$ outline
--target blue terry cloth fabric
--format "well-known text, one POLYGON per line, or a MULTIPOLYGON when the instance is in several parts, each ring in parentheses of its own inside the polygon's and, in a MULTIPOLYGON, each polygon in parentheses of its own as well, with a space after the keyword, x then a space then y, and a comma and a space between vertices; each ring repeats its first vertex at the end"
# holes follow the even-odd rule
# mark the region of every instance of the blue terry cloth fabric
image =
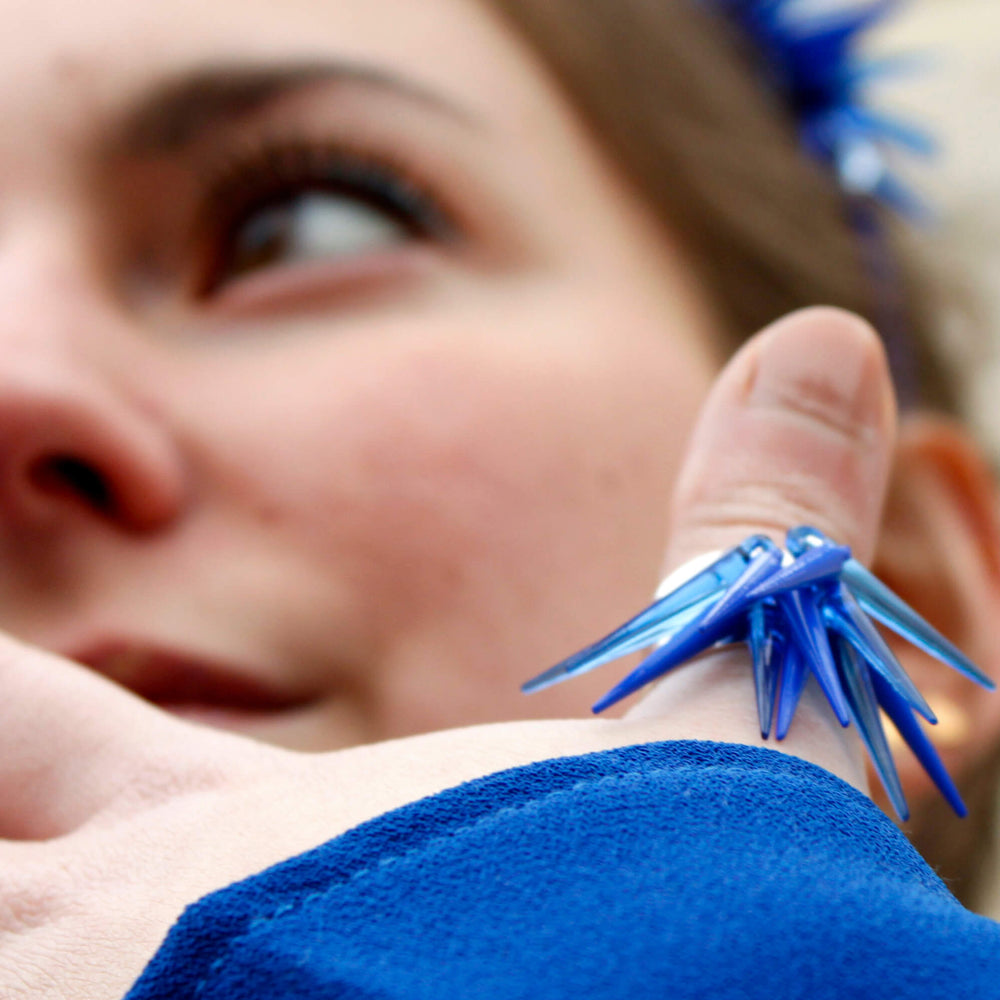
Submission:
POLYGON ((772 750, 687 741, 640 746, 544 762, 487 776, 374 819, 322 846, 204 898, 185 912, 126 1000, 440 1000, 444 998, 560 1000, 775 1000, 887 997, 920 1000, 1000 997, 1000 926, 963 909, 887 818, 865 796, 816 766, 772 750))

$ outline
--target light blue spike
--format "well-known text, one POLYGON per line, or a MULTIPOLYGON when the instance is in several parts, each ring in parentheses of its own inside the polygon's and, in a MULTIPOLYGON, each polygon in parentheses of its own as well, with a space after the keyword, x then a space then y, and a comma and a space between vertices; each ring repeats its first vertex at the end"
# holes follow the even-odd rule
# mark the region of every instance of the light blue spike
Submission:
POLYGON ((801 525, 789 529, 786 534, 786 547, 791 554, 797 557, 802 555, 811 549, 823 546, 834 545, 835 543, 820 531, 809 525, 801 525))
POLYGON ((914 644, 989 690, 995 690, 995 683, 956 647, 857 561, 852 558, 844 564, 842 578, 857 601, 866 612, 914 644))
POLYGON ((850 722, 848 705, 842 689, 825 629, 813 594, 808 591, 795 590, 778 597, 778 604, 790 627, 792 643, 800 648, 809 668, 816 677, 840 724, 846 727, 850 722))
POLYGON ((836 575, 850 556, 850 551, 847 547, 830 545, 811 549, 795 559, 795 561, 772 575, 747 595, 748 600, 755 601, 775 596, 788 591, 823 581, 836 575))
MULTIPOLYGON (((659 641, 666 641, 678 631, 713 605, 719 599, 717 594, 711 594, 694 604, 663 619, 658 615, 646 617, 655 605, 608 635, 562 661, 523 684, 521 690, 525 693, 533 693, 554 685, 572 677, 581 675, 614 660, 649 647, 659 641)), ((720 588, 719 593, 724 592, 724 588, 720 588)))
POLYGON ((945 798, 960 817, 967 815, 967 809, 957 788, 948 774, 939 756, 905 701, 879 674, 873 672, 870 676, 879 703, 891 720, 899 733, 945 798))
POLYGON ((839 592, 822 603, 822 612, 828 625, 846 639, 868 663, 885 677, 910 704, 917 711, 932 724, 938 722, 933 711, 885 641, 857 603, 845 586, 841 585, 839 592))
POLYGON ((593 666, 600 665, 629 654, 667 641, 682 628, 695 618, 701 616, 717 602, 717 596, 712 595, 682 611, 677 613, 665 622, 656 622, 630 637, 620 638, 618 643, 612 651, 601 656, 593 666))
POLYGON ((888 174, 888 168, 884 153, 874 141, 856 136, 845 137, 841 134, 831 146, 840 183, 844 190, 856 195, 875 197, 888 174))
POLYGON ((870 83, 875 83, 888 79, 915 74, 923 74, 933 69, 938 62, 937 56, 929 52, 907 52, 893 54, 871 59, 858 59, 845 71, 844 78, 850 86, 859 88, 870 83))
POLYGON ((877 701, 873 685, 867 669, 852 645, 843 638, 837 641, 838 660, 842 673, 854 724, 867 748, 876 771, 896 812, 902 821, 909 819, 909 812, 896 767, 880 720, 877 701))
POLYGON ((926 226, 934 224, 937 218, 932 209, 895 175, 886 172, 873 192, 874 196, 895 211, 917 225, 926 226))
POLYGON ((677 633, 666 643, 659 647, 591 708, 594 713, 599 713, 688 660, 730 636, 733 630, 733 620, 722 619, 709 629, 702 628, 700 619, 696 618, 677 633))
POLYGON ((893 143, 917 155, 927 157, 935 155, 939 152, 939 144, 928 132, 900 119, 857 107, 844 108, 842 113, 852 126, 866 135, 893 143))
POLYGON ((666 642, 691 621, 713 606, 717 599, 717 595, 712 595, 663 621, 654 621, 638 631, 627 631, 623 633, 621 629, 563 661, 522 686, 524 693, 532 693, 550 686, 570 677, 580 675, 605 664, 658 643, 666 642))
POLYGON ((771 616, 764 602, 758 602, 749 610, 749 642, 753 663, 757 709, 762 738, 767 739, 770 734, 774 718, 779 668, 782 658, 783 639, 767 619, 771 616))
POLYGON ((730 616, 740 610, 745 610, 749 605, 747 594, 775 573, 780 566, 783 558, 780 548, 772 542, 753 557, 741 575, 701 620, 701 628, 712 627, 717 621, 730 616))
POLYGON ((749 562, 761 549, 774 544, 765 535, 750 536, 742 545, 731 550, 612 632, 523 684, 521 690, 526 693, 533 693, 572 677, 582 674, 612 660, 646 647, 662 638, 672 636, 713 603, 741 576, 749 562))
MULTIPOLYGON (((834 11, 824 16, 805 18, 800 20, 795 33, 800 41, 816 45, 832 43, 843 46, 848 38, 858 35, 886 17, 899 5, 900 0, 874 0, 866 6, 855 6, 848 10, 834 11)), ((787 23, 789 28, 795 27, 795 20, 789 19, 787 23)))
POLYGON ((699 602, 666 618, 647 615, 656 605, 606 636, 562 661, 523 684, 521 690, 525 693, 533 693, 554 685, 572 677, 581 675, 614 660, 648 647, 658 641, 667 639, 714 604, 718 595, 710 594, 699 602))
POLYGON ((786 737, 795 713, 807 676, 806 664, 800 651, 793 641, 784 647, 781 669, 780 689, 778 699, 775 733, 776 739, 780 741, 786 737))

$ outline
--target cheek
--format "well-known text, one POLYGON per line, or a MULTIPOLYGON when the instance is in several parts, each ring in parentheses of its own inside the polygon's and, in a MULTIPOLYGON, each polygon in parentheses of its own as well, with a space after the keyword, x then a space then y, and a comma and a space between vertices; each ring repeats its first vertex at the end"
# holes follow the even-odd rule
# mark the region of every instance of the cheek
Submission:
POLYGON ((579 524, 592 524, 599 510, 613 511, 624 494, 650 482, 648 454, 623 427, 615 395, 590 373, 534 358, 423 348, 382 364, 374 382, 357 376, 302 413, 296 438, 301 461, 285 466, 285 517, 313 544, 354 555, 368 582, 385 599, 380 616, 386 626, 397 630, 406 620, 463 600, 500 579, 537 577, 578 534, 579 524))
MULTIPOLYGON (((299 591, 279 598, 341 609, 330 616, 330 632, 347 626, 366 655, 364 685, 370 688, 379 736, 532 711, 551 715, 552 700, 522 705, 516 683, 538 666, 586 641, 646 600, 659 568, 669 492, 690 425, 711 373, 682 349, 657 336, 622 339, 577 327, 572 334, 485 340, 464 336, 406 342, 339 344, 332 360, 284 351, 267 365, 267 397, 247 399, 218 432, 230 454, 253 454, 250 468, 229 465, 221 478, 225 503, 239 505, 266 528, 271 550, 298 566, 299 591)), ((241 386, 255 384, 248 371, 241 386)))
POLYGON ((572 352, 563 345, 509 344, 502 348, 426 349, 395 359, 373 386, 344 404, 341 433, 331 451, 326 477, 313 479, 300 522, 307 523, 310 509, 326 513, 311 523, 317 542, 353 565, 375 623, 378 648, 411 663, 424 657, 439 678, 443 654, 468 666, 491 650, 484 668, 496 673, 512 658, 534 662, 564 649, 567 642, 591 638, 594 626, 620 614, 640 593, 643 600, 659 569, 669 493, 687 432, 705 387, 698 373, 657 343, 653 351, 604 341, 599 349, 578 349, 587 342, 581 334, 572 352))
POLYGON ((648 352, 623 345, 621 349, 547 358, 536 347, 530 363, 490 365, 488 378, 453 362, 432 372, 442 383, 437 398, 450 400, 442 424, 432 424, 402 464, 394 448, 385 452, 386 467, 396 467, 398 492, 380 497, 382 509, 393 513, 395 551, 383 555, 406 565, 405 578, 384 577, 380 589, 392 598, 390 640, 381 695, 384 732, 421 730, 529 715, 544 717, 581 713, 609 683, 595 674, 587 683, 559 687, 528 700, 519 693, 519 682, 606 631, 646 603, 660 571, 670 493, 687 434, 705 386, 695 369, 675 365, 663 348, 648 352))

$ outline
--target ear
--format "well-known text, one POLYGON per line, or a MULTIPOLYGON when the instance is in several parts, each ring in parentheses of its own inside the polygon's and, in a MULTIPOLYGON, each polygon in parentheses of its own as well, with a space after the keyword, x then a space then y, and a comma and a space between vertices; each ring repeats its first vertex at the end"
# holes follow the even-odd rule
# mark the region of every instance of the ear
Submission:
MULTIPOLYGON (((968 433, 960 424, 940 416, 912 415, 901 421, 898 447, 873 571, 993 678, 1000 679, 1000 529, 996 486, 990 468, 968 433)), ((960 785, 1000 742, 1000 692, 990 693, 901 639, 889 638, 895 653, 939 717, 939 725, 927 728, 947 768, 960 785)), ((895 754, 906 794, 915 814, 929 795, 938 794, 905 746, 895 754)))

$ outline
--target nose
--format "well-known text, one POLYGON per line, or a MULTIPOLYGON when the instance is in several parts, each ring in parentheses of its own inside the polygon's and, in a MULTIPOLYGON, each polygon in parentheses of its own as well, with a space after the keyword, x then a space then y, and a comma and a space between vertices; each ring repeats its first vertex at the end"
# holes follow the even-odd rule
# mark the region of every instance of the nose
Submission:
POLYGON ((68 372, 52 371, 41 373, 14 359, 4 358, 0 344, 0 510, 12 524, 28 522, 38 525, 66 516, 71 510, 86 512, 128 531, 152 530, 172 518, 178 507, 182 493, 182 477, 165 432, 138 406, 112 396, 79 374, 71 379, 68 372))
POLYGON ((120 365, 112 365, 106 343, 102 355, 107 371, 87 357, 86 342, 85 323, 77 314, 72 330, 66 320, 66 305, 38 308, 28 315, 28 302, 21 298, 21 322, 15 321, 10 300, 0 305, 0 525, 44 527, 71 516, 87 515, 129 532, 153 530, 176 516, 184 491, 183 469, 172 433, 140 390, 149 377, 133 359, 126 379, 120 365))

